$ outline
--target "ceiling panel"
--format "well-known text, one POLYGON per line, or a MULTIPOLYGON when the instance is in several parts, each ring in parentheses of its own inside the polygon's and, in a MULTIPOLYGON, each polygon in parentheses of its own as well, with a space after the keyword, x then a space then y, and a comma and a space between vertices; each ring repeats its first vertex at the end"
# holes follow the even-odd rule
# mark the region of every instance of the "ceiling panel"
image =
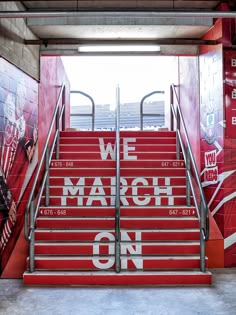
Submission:
MULTIPOLYGON (((42 12, 53 11, 79 11, 77 17, 50 17, 40 16, 40 18, 30 18, 26 20, 29 27, 39 39, 61 39, 60 43, 66 43, 66 39, 92 39, 96 40, 107 39, 133 40, 174 39, 200 39, 213 25, 213 18, 192 18, 188 17, 178 18, 159 18, 151 15, 152 11, 191 11, 200 11, 213 10, 222 3, 227 3, 234 4, 236 2, 229 0, 219 1, 207 0, 203 1, 197 0, 159 0, 155 1, 151 0, 105 0, 51 1, 36 1, 21 1, 27 11, 38 11, 42 12), (150 15, 147 19, 137 16, 127 17, 123 13, 109 17, 104 14, 106 10, 118 13, 126 10, 137 11, 149 11, 150 15), (80 12, 89 11, 98 11, 98 15, 92 15, 89 17, 82 16, 80 12)), ((197 50, 197 46, 179 47, 175 46, 175 51, 190 53, 197 50)), ((42 47, 43 51, 48 51, 49 47, 42 47)), ((71 48, 67 40, 67 49, 71 48)), ((60 48, 58 44, 58 51, 60 48)))
POLYGON ((145 39, 172 38, 189 38, 189 34, 191 33, 192 38, 201 38, 210 27, 204 26, 189 26, 158 25, 82 25, 79 27, 74 25, 70 25, 66 27, 62 26, 45 26, 39 26, 30 28, 37 34, 39 38, 60 38, 103 39, 145 39))

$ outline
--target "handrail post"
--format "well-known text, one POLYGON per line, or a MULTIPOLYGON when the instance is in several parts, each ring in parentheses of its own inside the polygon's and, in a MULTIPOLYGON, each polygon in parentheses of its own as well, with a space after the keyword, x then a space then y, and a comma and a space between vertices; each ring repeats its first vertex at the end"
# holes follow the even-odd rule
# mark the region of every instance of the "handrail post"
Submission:
POLYGON ((120 263, 120 90, 119 86, 117 86, 116 93, 116 189, 115 210, 115 270, 118 274, 119 273, 121 268, 120 263))
MULTIPOLYGON (((176 157, 178 161, 180 158, 180 142, 178 136, 176 139, 176 157)), ((177 115, 176 120, 177 118, 176 127, 177 131, 179 131, 179 135, 181 134, 180 131, 180 115, 178 105, 177 107, 177 115)))
POLYGON ((189 206, 191 205, 190 192, 191 194, 191 188, 189 180, 190 172, 190 155, 188 145, 186 148, 186 205, 189 206), (189 173, 189 177, 188 175, 189 173))
POLYGON ((143 128, 143 100, 141 100, 140 107, 140 129, 142 132, 143 128))
MULTIPOLYGON (((64 83, 61 87, 51 121, 51 122, 45 142, 44 146, 39 163, 38 164, 36 172, 27 203, 24 216, 24 234, 26 240, 29 241, 29 272, 33 273, 35 269, 35 224, 42 195, 45 188, 45 205, 47 206, 49 203, 49 166, 54 148, 55 150, 56 141, 58 134, 58 130, 57 130, 52 143, 51 150, 50 147, 50 141, 52 134, 53 128, 55 128, 55 121, 56 123, 56 127, 60 127, 59 121, 57 118, 57 114, 60 120, 63 115, 61 110, 60 116, 58 113, 62 95, 64 99, 63 103, 65 103, 65 87, 64 83), (40 188, 39 185, 39 180, 43 170, 45 170, 42 181, 40 181, 40 188), (35 196, 37 194, 37 201, 35 204, 35 196)), ((64 127, 65 129, 65 118, 64 120, 64 127)), ((62 106, 62 107, 64 111, 65 106, 62 106)), ((63 127, 63 121, 62 124, 63 127)))
POLYGON ((144 111, 143 107, 145 99, 155 94, 163 94, 166 92, 162 91, 161 91, 157 90, 159 91, 154 91, 145 95, 141 100, 140 105, 140 130, 143 130, 143 120, 144 116, 154 116, 159 117, 163 115, 161 114, 145 114, 144 111))
POLYGON ((95 104, 93 100, 92 102, 92 131, 96 130, 95 129, 95 104))
MULTIPOLYGON (((64 85, 62 96, 62 107, 65 106, 66 102, 66 98, 65 87, 64 85)), ((66 130, 65 129, 65 108, 62 115, 62 131, 66 130)))
POLYGON ((206 266, 205 259, 206 251, 204 235, 205 227, 205 217, 204 215, 205 211, 202 200, 201 198, 200 203, 200 238, 200 269, 202 272, 206 272, 206 266))
POLYGON ((174 114, 173 114, 171 106, 174 106, 174 104, 173 89, 171 85, 170 88, 170 130, 173 131, 174 129, 174 114))
POLYGON ((45 206, 48 206, 49 204, 49 149, 47 145, 47 147, 45 157, 45 171, 47 174, 45 186, 45 206))
POLYGON ((92 109, 91 114, 73 114, 75 115, 70 114, 70 116, 83 116, 81 117, 91 116, 92 118, 92 131, 94 131, 95 127, 95 103, 93 98, 88 94, 82 91, 76 90, 71 90, 70 93, 73 94, 80 94, 86 97, 90 100, 92 105, 92 109))
POLYGON ((35 268, 34 259, 35 261, 35 253, 34 249, 35 245, 35 231, 34 214, 34 201, 31 201, 30 206, 30 231, 31 235, 30 240, 29 257, 29 269, 31 273, 33 273, 35 268))
MULTIPOLYGON (((59 130, 60 126, 59 118, 60 118, 59 112, 59 108, 58 108, 56 116, 56 132, 59 130)), ((56 147, 56 158, 58 161, 59 157, 59 136, 57 136, 56 147)))
MULTIPOLYGON (((208 208, 205 197, 195 159, 192 150, 190 141, 188 135, 180 105, 178 96, 174 86, 172 83, 171 88, 171 96, 170 94, 171 109, 176 122, 177 138, 176 143, 177 147, 176 152, 177 158, 179 158, 181 148, 183 156, 186 166, 186 201, 187 205, 191 205, 191 195, 196 207, 197 213, 200 223, 200 269, 202 272, 206 272, 206 263, 205 259, 206 249, 206 242, 209 238, 209 219, 208 208), (195 191, 192 177, 193 175, 200 194, 200 206, 199 203, 199 199, 195 191), (185 137, 185 146, 182 138, 183 134, 185 137), (176 105, 174 109, 174 97, 176 100, 176 105), (182 131, 180 134, 180 126, 182 131)), ((170 122, 171 126, 174 122, 170 122)))

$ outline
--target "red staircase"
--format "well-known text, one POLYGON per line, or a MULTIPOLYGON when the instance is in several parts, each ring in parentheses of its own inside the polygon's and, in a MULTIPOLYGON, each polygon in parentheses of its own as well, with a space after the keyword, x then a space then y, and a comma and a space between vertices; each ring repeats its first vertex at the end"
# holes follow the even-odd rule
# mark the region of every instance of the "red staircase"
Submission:
MULTIPOLYGON (((49 207, 41 206, 36 224, 35 239, 35 269, 34 273, 24 272, 24 284, 65 285, 171 285, 211 284, 211 273, 200 273, 200 237, 199 222, 195 208, 186 206, 186 172, 183 160, 176 160, 176 132, 120 131, 120 204, 120 264, 121 270, 119 274, 115 270, 115 205, 116 185, 115 132, 91 131, 65 131, 60 133, 60 159, 51 161, 50 172, 49 207)), ((46 203, 43 197, 42 205, 46 203)))

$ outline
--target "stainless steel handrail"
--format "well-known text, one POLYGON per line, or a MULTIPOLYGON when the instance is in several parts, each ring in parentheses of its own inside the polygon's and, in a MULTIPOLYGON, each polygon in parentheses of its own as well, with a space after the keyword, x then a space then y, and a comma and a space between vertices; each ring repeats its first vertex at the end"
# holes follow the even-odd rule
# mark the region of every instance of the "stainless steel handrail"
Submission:
POLYGON ((62 119, 62 130, 66 129, 65 128, 65 86, 64 83, 61 87, 49 129, 48 133, 42 153, 40 161, 38 165, 34 180, 29 197, 26 207, 25 211, 24 224, 24 228, 25 236, 26 240, 30 241, 29 260, 30 264, 29 268, 30 272, 34 272, 34 239, 35 223, 37 218, 40 202, 47 180, 49 171, 49 167, 55 145, 59 146, 58 145, 59 141, 59 132, 60 124, 59 120, 62 119), (50 140, 52 133, 53 127, 56 127, 56 129, 50 152, 49 153, 50 140), (43 170, 43 164, 46 170, 44 174, 43 178, 40 183, 40 175, 43 170), (40 186, 37 192, 36 190, 36 186, 40 186), (35 203, 35 199, 37 199, 36 206, 35 203), (61 111, 60 108, 60 103, 61 105, 61 111), (35 197, 37 193, 37 198, 35 197))
POLYGON ((155 94, 163 94, 166 92, 162 91, 154 91, 152 92, 151 92, 147 94, 141 99, 140 104, 140 129, 143 130, 143 117, 146 116, 156 117, 163 116, 162 114, 157 114, 159 113, 155 114, 151 113, 152 114, 145 114, 143 111, 143 106, 145 99, 155 94))
POLYGON ((170 89, 171 95, 170 106, 171 104, 171 130, 175 129, 174 128, 173 119, 174 116, 176 120, 177 138, 177 159, 180 155, 180 148, 182 152, 186 166, 187 192, 186 190, 187 205, 190 205, 190 191, 192 192, 194 204, 195 204, 198 216, 200 223, 200 253, 201 267, 201 271, 206 272, 205 255, 205 243, 209 238, 209 217, 208 208, 205 197, 202 187, 194 156, 192 150, 182 112, 180 107, 179 102, 178 96, 174 85, 172 84, 170 89), (200 195, 200 206, 199 206, 196 193, 194 188, 194 184, 192 178, 192 174, 194 176, 200 195), (183 131, 185 138, 185 147, 182 139, 180 130, 180 126, 182 127, 181 130, 183 131), (174 97, 178 103, 174 105, 174 97))
POLYGON ((91 114, 70 114, 70 116, 75 116, 88 117, 92 117, 92 131, 94 131, 95 123, 95 103, 93 98, 88 94, 82 91, 78 90, 73 90, 69 92, 72 94, 80 94, 86 97, 91 101, 92 105, 92 110, 91 114))
POLYGON ((120 265, 120 90, 119 86, 117 86, 116 93, 116 140, 115 144, 116 160, 116 187, 115 208, 115 269, 117 273, 119 273, 121 268, 120 265))

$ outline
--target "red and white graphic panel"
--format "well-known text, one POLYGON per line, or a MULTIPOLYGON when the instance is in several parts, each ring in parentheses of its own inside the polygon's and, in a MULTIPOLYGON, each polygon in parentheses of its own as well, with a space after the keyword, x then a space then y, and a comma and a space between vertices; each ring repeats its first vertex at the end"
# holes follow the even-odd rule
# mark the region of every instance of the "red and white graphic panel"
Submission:
POLYGON ((0 256, 4 250, 21 215, 18 211, 21 202, 22 196, 30 179, 35 167, 37 163, 38 121, 38 83, 21 71, 0 57, 0 151, 0 243, 0 256))
POLYGON ((234 51, 225 51, 224 54, 224 74, 225 78, 224 92, 225 104, 226 124, 225 137, 227 138, 236 139, 236 52, 234 51))

